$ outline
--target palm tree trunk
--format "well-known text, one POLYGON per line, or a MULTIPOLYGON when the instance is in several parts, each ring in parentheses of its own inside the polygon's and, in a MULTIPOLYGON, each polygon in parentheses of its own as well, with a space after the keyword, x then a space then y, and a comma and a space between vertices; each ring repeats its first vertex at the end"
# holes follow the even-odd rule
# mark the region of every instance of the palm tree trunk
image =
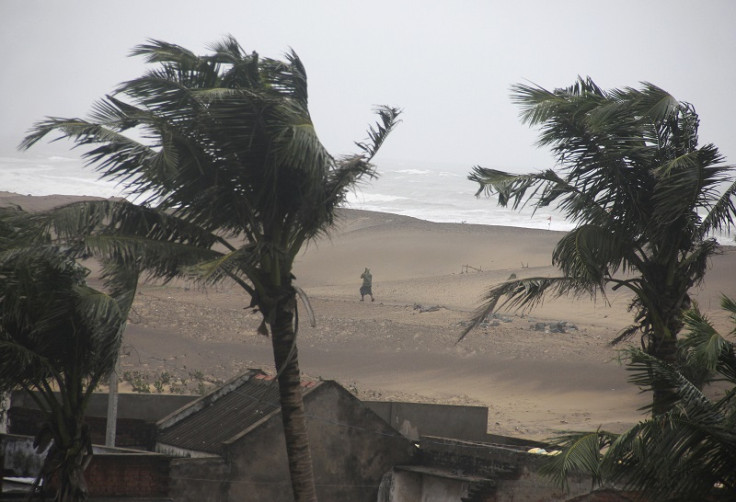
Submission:
POLYGON ((296 300, 294 292, 277 302, 271 325, 272 344, 276 369, 279 374, 278 379, 283 426, 293 493, 295 502, 316 502, 317 498, 302 395, 301 380, 296 343, 296 335, 294 327, 294 317, 296 309, 296 300))
POLYGON ((82 415, 77 413, 70 416, 66 416, 63 424, 59 423, 51 426, 56 430, 53 443, 48 452, 42 468, 42 475, 44 488, 55 487, 54 502, 84 502, 88 497, 88 489, 84 473, 92 457, 91 439, 88 427, 84 424, 82 415), (66 434, 60 434, 60 427, 66 428, 66 434))
POLYGON ((73 458, 67 460, 61 470, 60 475, 60 485, 56 500, 59 502, 82 502, 88 499, 88 490, 84 474, 86 467, 89 462, 88 454, 83 450, 82 452, 76 452, 73 458))
MULTIPOLYGON (((672 386, 669 382, 663 382, 656 378, 653 378, 652 383, 653 396, 652 407, 652 415, 655 416, 663 414, 670 410, 677 395, 678 390, 672 386)), ((672 336, 666 336, 655 339, 648 353, 672 366, 677 366, 677 344, 676 339, 672 336)))
POLYGON ((109 377, 109 387, 107 408, 106 425, 105 446, 110 447, 115 447, 116 439, 116 428, 117 422, 119 394, 118 383, 119 353, 118 355, 113 370, 109 377))

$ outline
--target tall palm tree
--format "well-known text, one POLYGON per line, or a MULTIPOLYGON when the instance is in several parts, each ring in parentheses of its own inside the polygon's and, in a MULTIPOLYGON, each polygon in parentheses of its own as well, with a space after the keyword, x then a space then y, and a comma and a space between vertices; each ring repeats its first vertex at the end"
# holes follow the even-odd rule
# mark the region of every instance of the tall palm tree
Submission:
MULTIPOLYGON (((179 46, 155 40, 134 48, 133 55, 142 56, 156 66, 141 77, 121 84, 114 94, 97 103, 90 120, 50 118, 37 124, 21 146, 28 148, 52 131, 90 148, 84 155, 103 177, 120 181, 140 200, 139 215, 155 213, 160 217, 171 217, 210 236, 210 245, 199 241, 210 253, 209 259, 199 263, 197 274, 209 281, 232 278, 251 296, 251 305, 264 315, 260 331, 271 335, 293 491, 296 501, 316 500, 301 392, 296 337, 298 323, 293 263, 303 244, 328 229, 334 221, 335 211, 349 189, 363 177, 375 175, 371 160, 398 121, 399 109, 384 107, 378 109, 379 123, 369 129, 369 140, 357 143, 359 154, 336 158, 329 154, 319 141, 309 114, 306 71, 299 57, 290 51, 283 62, 246 53, 232 37, 212 46, 212 54, 201 57, 179 46)), ((171 272, 178 265, 192 265, 188 260, 177 261, 192 242, 184 240, 178 248, 160 247, 170 264, 153 267, 154 274, 171 272)), ((125 243, 117 240, 115 246, 124 254, 125 243)), ((165 231, 167 223, 154 228, 165 231)))
MULTIPOLYGON (((531 174, 517 175, 476 166, 468 178, 480 184, 478 193, 497 194, 499 205, 517 207, 527 203, 537 208, 556 205, 577 227, 560 240, 553 253, 553 262, 563 274, 559 277, 535 277, 510 281, 491 288, 467 332, 498 306, 532 307, 548 294, 605 294, 606 287, 628 289, 632 294, 631 308, 635 314, 634 323, 614 341, 619 341, 640 331, 645 352, 670 363, 675 363, 677 336, 683 326, 682 315, 690 306, 689 290, 703 279, 709 259, 719 250, 712 232, 730 229, 736 213, 733 197, 736 192, 732 166, 726 165, 714 144, 698 146, 698 116, 691 104, 681 102, 653 84, 643 84, 640 89, 628 88, 604 91, 590 79, 579 79, 572 87, 550 91, 534 85, 515 85, 512 99, 521 106, 522 122, 542 128, 538 145, 551 147, 557 158, 560 172, 549 170, 531 174)), ((653 413, 666 411, 667 387, 655 385, 653 413)))
POLYGON ((93 289, 84 282, 89 271, 79 265, 67 250, 50 244, 26 244, 23 231, 28 225, 28 215, 17 209, 3 207, 0 211, 0 390, 7 391, 18 388, 28 391, 45 417, 44 424, 34 443, 40 452, 49 449, 35 487, 43 480, 43 487, 57 486, 55 501, 71 502, 85 500, 87 495, 84 470, 92 454, 90 433, 84 422, 84 413, 91 394, 104 377, 110 373, 117 357, 125 318, 115 297, 93 289))
MULTIPOLYGON (((556 439, 562 451, 545 466, 546 473, 564 487, 568 473, 575 471, 589 472, 597 482, 613 484, 642 492, 650 500, 684 501, 701 500, 734 500, 736 496, 736 384, 736 349, 733 343, 722 336, 696 306, 684 316, 687 334, 679 343, 685 365, 683 369, 678 369, 639 350, 630 349, 628 353, 632 382, 649 391, 656 381, 665 381, 677 391, 670 411, 641 422, 622 434, 614 434, 603 431, 570 434, 556 439), (703 392, 703 384, 718 382, 716 387, 703 392), (698 375, 705 378, 693 379, 691 375, 698 375)), ((723 297, 722 304, 736 327, 736 301, 723 297)))

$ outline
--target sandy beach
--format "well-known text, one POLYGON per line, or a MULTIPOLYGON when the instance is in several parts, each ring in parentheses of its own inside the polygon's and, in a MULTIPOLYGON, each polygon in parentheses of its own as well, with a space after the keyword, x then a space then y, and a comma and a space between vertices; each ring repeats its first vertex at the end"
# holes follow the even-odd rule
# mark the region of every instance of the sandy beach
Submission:
MULTIPOLYGON (((627 311, 630 296, 620 291, 595 301, 587 298, 550 299, 530 312, 502 311, 496 322, 475 330, 459 343, 455 343, 485 290, 514 274, 518 277, 558 275, 551 263, 552 249, 563 233, 510 227, 436 223, 391 214, 343 210, 338 225, 329 236, 310 244, 298 258, 295 267, 296 283, 309 295, 317 323, 311 327, 303 307, 299 329, 299 354, 301 367, 306 377, 336 380, 362 398, 488 406, 490 433, 545 440, 559 430, 624 429, 644 416, 637 409, 651 399, 627 382, 626 370, 617 361, 618 348, 608 342, 633 319, 627 311), (359 301, 360 274, 366 266, 372 270, 375 302, 359 301), (569 327, 559 334, 543 327, 565 321, 569 327)), ((245 309, 250 299, 234 285, 226 284, 206 290, 181 281, 166 285, 148 284, 141 286, 125 335, 120 373, 138 373, 152 381, 165 374, 174 379, 226 380, 247 368, 257 367, 272 371, 270 340, 256 333, 260 315, 245 309)), ((736 247, 723 247, 723 253, 713 259, 705 283, 693 290, 693 297, 718 325, 728 326, 718 307, 721 294, 736 295, 736 247)), ((33 211, 75 199, 71 197, 32 197, 1 193, 0 203, 13 203, 33 211)))

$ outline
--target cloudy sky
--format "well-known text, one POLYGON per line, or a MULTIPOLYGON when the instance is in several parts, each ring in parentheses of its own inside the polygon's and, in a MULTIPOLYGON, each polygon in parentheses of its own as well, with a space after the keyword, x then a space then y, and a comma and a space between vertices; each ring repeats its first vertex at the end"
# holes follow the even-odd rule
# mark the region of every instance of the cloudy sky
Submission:
POLYGON ((736 161, 736 101, 732 97, 736 84, 736 2, 729 0, 554 0, 358 1, 214 0, 0 0, 0 157, 17 156, 16 146, 32 123, 46 116, 85 116, 94 101, 122 82, 143 72, 142 61, 128 57, 130 49, 152 37, 175 43, 204 54, 208 44, 232 33, 246 50, 277 58, 292 47, 304 61, 309 75, 311 112, 322 140, 334 154, 353 153, 353 140, 362 140, 376 104, 394 105, 404 109, 403 122, 377 159, 439 162, 466 171, 474 164, 519 171, 551 167, 551 155, 535 146, 536 132, 519 123, 517 108, 509 101, 509 86, 527 80, 551 89, 570 85, 578 75, 589 75, 602 87, 636 86, 640 81, 650 81, 695 106, 701 117, 701 142, 715 142, 731 163, 736 161))

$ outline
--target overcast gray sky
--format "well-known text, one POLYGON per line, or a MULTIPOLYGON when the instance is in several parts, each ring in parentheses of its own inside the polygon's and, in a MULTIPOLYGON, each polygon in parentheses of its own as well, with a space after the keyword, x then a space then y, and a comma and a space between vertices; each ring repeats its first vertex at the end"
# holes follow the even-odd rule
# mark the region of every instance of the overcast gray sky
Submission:
POLYGON ((520 171, 552 167, 551 155, 535 147, 536 132, 519 123, 517 108, 509 101, 510 85, 528 80, 548 88, 568 86, 579 75, 589 75, 603 88, 633 86, 647 80, 694 104, 701 117, 701 143, 714 142, 730 162, 736 162, 736 101, 732 96, 736 82, 736 2, 731 0, 596 0, 422 1, 382 0, 362 1, 208 0, 0 0, 0 156, 19 156, 15 148, 29 127, 44 116, 86 116, 93 102, 123 81, 143 73, 142 61, 127 56, 131 48, 149 38, 166 40, 203 54, 208 44, 231 33, 247 51, 256 50, 263 56, 278 57, 292 47, 304 61, 309 76, 311 112, 322 140, 333 154, 354 153, 353 140, 363 140, 373 105, 386 104, 404 108, 403 122, 376 160, 386 159, 453 164, 465 172, 474 164, 520 171))

